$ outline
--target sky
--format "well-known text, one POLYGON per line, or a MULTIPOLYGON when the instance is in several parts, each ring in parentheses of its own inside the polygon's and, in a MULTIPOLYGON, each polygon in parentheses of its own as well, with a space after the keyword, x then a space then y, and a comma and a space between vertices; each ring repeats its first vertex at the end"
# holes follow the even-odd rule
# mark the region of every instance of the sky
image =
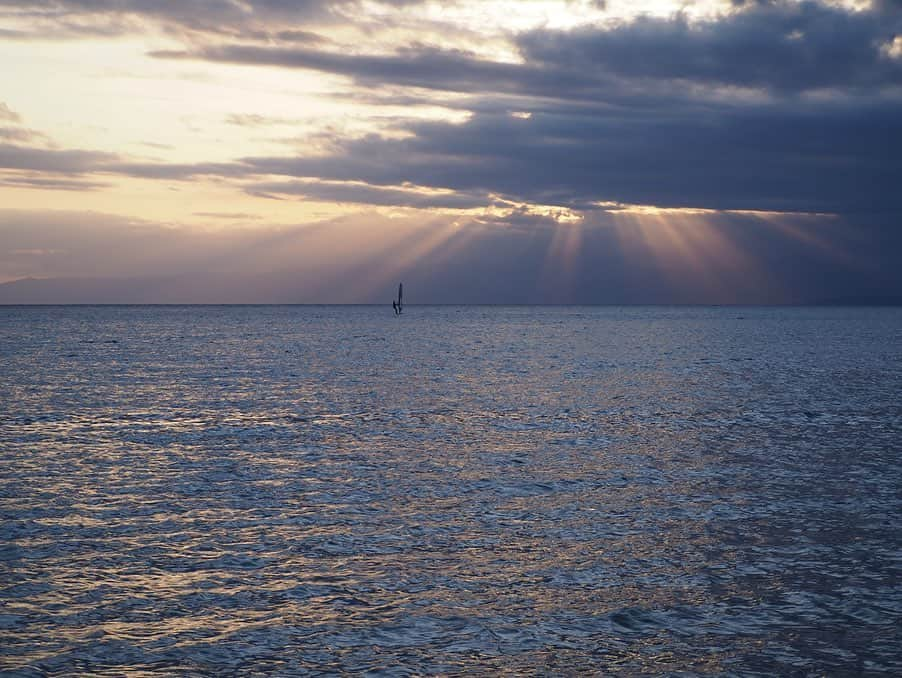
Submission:
POLYGON ((280 303, 388 303, 400 279, 410 303, 796 303, 902 299, 902 0, 648 0, 383 0, 45 0, 0 2, 0 301, 280 303))

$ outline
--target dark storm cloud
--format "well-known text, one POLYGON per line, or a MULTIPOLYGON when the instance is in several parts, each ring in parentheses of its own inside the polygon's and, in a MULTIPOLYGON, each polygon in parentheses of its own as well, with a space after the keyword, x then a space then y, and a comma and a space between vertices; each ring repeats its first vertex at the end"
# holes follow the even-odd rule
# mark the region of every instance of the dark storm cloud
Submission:
MULTIPOLYGON (((902 16, 883 3, 869 11, 851 11, 814 3, 750 3, 715 20, 689 24, 681 16, 665 19, 642 18, 610 26, 570 31, 535 30, 517 37, 524 63, 498 63, 461 51, 414 46, 384 55, 357 55, 312 47, 229 44, 155 53, 157 57, 185 58, 308 69, 345 75, 368 87, 366 95, 388 101, 428 101, 426 90, 466 93, 457 102, 474 113, 466 123, 394 121, 408 136, 398 139, 372 135, 359 139, 330 138, 329 153, 313 157, 251 157, 233 163, 153 164, 82 151, 51 151, 0 146, 0 166, 62 172, 107 172, 151 179, 186 179, 206 175, 253 181, 245 189, 269 197, 292 195, 380 205, 473 206, 488 196, 588 210, 596 200, 675 207, 852 213, 868 210, 900 210, 902 175, 902 60, 888 55, 887 42, 901 31, 902 16), (413 194, 391 188, 406 185, 455 190, 460 197, 413 194), (729 90, 727 86, 764 90, 755 97, 729 90), (511 116, 514 110, 532 113, 528 120, 511 116), (286 177, 275 182, 263 175, 286 177)), ((291 12, 294 3, 268 2, 249 5, 254 12, 291 12)), ((259 116, 231 117, 234 124, 252 125, 270 122, 259 116)), ((195 2, 171 12, 200 12, 213 3, 195 2)), ((136 2, 115 5, 163 12, 156 4, 136 2)), ((109 7, 108 2, 82 0, 66 6, 109 7)))
POLYGON ((255 194, 304 196, 311 199, 427 207, 472 207, 486 204, 485 195, 496 195, 511 200, 589 209, 596 200, 674 207, 843 213, 900 209, 902 177, 902 119, 900 101, 891 97, 834 101, 783 101, 754 105, 671 106, 668 110, 645 112, 627 109, 549 107, 526 120, 502 113, 479 113, 465 123, 409 122, 405 128, 412 136, 401 139, 373 135, 344 142, 333 140, 330 154, 313 157, 251 157, 228 163, 142 163, 91 151, 63 151, 0 145, 0 167, 68 174, 109 173, 148 179, 183 180, 204 176, 256 181, 245 188, 255 194), (460 195, 424 194, 396 189, 404 184, 453 190, 460 195), (277 182, 255 179, 267 175, 319 181, 277 182))
POLYGON ((217 62, 308 69, 347 76, 364 85, 396 85, 457 92, 517 94, 565 99, 616 100, 641 93, 668 93, 667 85, 693 83, 706 86, 751 88, 782 94, 829 88, 877 89, 902 85, 902 60, 889 56, 887 48, 902 30, 902 18, 882 12, 854 12, 811 2, 755 4, 747 9, 708 21, 691 23, 681 14, 664 20, 645 16, 618 25, 565 31, 538 29, 515 37, 525 63, 519 64, 492 62, 462 51, 415 45, 387 55, 352 54, 308 47, 232 44, 213 45, 192 50, 157 51, 150 54, 159 58, 199 59, 217 62))
POLYGON ((773 104, 754 107, 711 107, 707 113, 668 111, 655 116, 631 115, 629 111, 598 112, 594 115, 538 114, 527 120, 504 115, 477 115, 465 124, 417 123, 409 128, 416 136, 400 140, 372 136, 346 143, 336 155, 314 158, 247 157, 244 161, 254 172, 384 185, 419 184, 475 193, 494 193, 526 201, 565 205, 603 200, 677 207, 837 212, 871 209, 899 209, 902 197, 896 187, 902 184, 902 118, 898 101, 866 103, 773 104))
MULTIPOLYGON (((749 3, 741 12, 690 25, 681 15, 666 19, 641 18, 609 27, 567 31, 535 30, 516 38, 525 61, 520 64, 490 62, 465 52, 416 46, 385 55, 357 55, 310 48, 233 45, 209 46, 198 51, 160 52, 155 56, 310 69, 348 76, 378 101, 380 87, 405 87, 470 94, 457 103, 475 114, 466 124, 399 122, 412 136, 399 140, 373 136, 349 141, 333 140, 333 154, 315 158, 250 158, 243 161, 252 172, 390 186, 406 183, 446 188, 477 195, 496 194, 518 200, 585 208, 595 201, 615 201, 676 207, 833 212, 899 208, 902 142, 902 61, 888 53, 902 20, 882 10, 855 12, 813 3, 749 3), (765 94, 724 94, 736 87, 765 94), (524 110, 533 115, 526 121, 507 114, 524 110), (808 98, 802 94, 819 90, 828 93, 808 98)), ((408 95, 402 90, 383 95, 389 101, 408 95)))
POLYGON ((788 92, 835 87, 876 87, 902 84, 902 61, 888 57, 883 49, 902 28, 900 23, 874 12, 854 12, 810 2, 753 4, 749 9, 714 20, 690 23, 682 14, 666 19, 642 17, 611 29, 586 28, 568 32, 538 30, 519 36, 518 41, 527 62, 575 70, 599 70, 625 78, 674 79, 788 92))

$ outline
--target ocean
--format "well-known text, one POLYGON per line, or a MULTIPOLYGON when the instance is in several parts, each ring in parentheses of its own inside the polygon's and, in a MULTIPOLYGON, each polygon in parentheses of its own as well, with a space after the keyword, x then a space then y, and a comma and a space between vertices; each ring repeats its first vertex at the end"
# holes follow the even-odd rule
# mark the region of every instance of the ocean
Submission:
POLYGON ((16 675, 472 675, 477 674, 901 675, 902 660, 902 308, 580 307, 408 306, 399 318, 387 307, 362 306, 0 307, 0 668, 16 675))

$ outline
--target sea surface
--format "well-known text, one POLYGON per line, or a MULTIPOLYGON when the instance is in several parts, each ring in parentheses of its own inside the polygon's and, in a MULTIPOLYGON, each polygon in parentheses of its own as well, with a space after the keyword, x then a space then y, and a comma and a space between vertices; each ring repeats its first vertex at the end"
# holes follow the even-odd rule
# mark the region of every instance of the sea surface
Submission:
POLYGON ((397 318, 388 306, 126 307, 0 307, 0 669, 19 675, 378 675, 581 674, 666 675, 902 675, 902 308, 593 307, 409 307, 397 318))

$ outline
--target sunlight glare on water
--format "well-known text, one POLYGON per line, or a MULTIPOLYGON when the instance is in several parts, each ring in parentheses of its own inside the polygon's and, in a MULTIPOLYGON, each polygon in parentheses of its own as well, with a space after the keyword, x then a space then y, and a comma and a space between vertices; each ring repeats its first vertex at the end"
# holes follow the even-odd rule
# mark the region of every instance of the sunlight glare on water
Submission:
POLYGON ((772 674, 902 673, 902 404, 902 309, 408 307, 399 318, 388 307, 0 307, 0 572, 0 667, 23 675, 72 674, 387 672, 393 674, 660 672, 772 674))

